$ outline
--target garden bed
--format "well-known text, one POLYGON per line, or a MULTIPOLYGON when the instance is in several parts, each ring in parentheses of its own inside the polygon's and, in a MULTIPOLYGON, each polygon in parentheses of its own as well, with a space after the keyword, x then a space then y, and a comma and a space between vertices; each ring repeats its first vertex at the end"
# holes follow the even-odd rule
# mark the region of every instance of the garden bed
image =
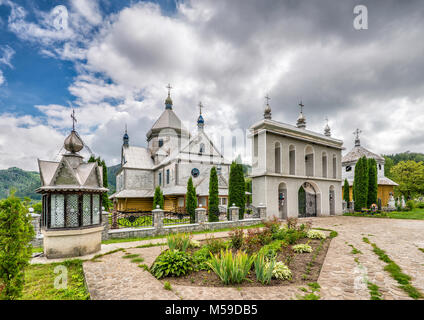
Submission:
MULTIPOLYGON (((315 260, 311 265, 310 272, 306 275, 307 266, 310 262, 315 251, 321 244, 321 240, 311 239, 300 239, 297 243, 307 243, 312 247, 313 251, 312 253, 299 253, 295 255, 293 259, 288 265, 292 273, 292 280, 282 280, 272 278, 270 284, 264 285, 257 281, 254 270, 251 270, 246 280, 235 286, 240 287, 271 286, 292 285, 305 285, 311 282, 316 282, 318 278, 330 244, 331 238, 326 238, 323 243, 322 247, 315 260)), ((171 285, 194 286, 205 287, 225 287, 225 286, 216 274, 212 270, 206 271, 201 270, 181 277, 169 277, 163 278, 163 282, 167 281, 171 283, 171 285)), ((280 252, 277 257, 276 261, 285 261, 286 257, 284 253, 280 252)))

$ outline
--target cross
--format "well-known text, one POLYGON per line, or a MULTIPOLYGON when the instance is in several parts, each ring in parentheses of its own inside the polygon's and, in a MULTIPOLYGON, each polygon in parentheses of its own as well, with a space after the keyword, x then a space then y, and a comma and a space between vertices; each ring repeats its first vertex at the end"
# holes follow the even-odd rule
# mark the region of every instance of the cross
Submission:
POLYGON ((166 88, 168 89, 168 97, 170 95, 170 91, 172 88, 170 84, 168 84, 166 88))
POLYGON ((268 96, 270 95, 268 94, 265 96, 266 102, 267 100, 266 104, 268 105, 269 104, 269 100, 272 99, 268 96))
POLYGON ((76 117, 75 116, 75 110, 73 109, 71 116, 73 123, 73 131, 75 131, 75 124, 77 121, 76 117))
POLYGON ((202 102, 199 102, 200 115, 202 115, 202 108, 204 108, 204 105, 203 107, 202 102))
POLYGON ((327 123, 328 126, 328 117, 325 118, 325 119, 327 123))
POLYGON ((301 113, 303 113, 303 111, 304 103, 303 105, 301 100, 299 104, 299 105, 301 108, 301 113))
POLYGON ((354 133, 353 131, 353 134, 356 135, 356 139, 359 139, 359 134, 363 132, 362 131, 358 129, 356 129, 354 133))

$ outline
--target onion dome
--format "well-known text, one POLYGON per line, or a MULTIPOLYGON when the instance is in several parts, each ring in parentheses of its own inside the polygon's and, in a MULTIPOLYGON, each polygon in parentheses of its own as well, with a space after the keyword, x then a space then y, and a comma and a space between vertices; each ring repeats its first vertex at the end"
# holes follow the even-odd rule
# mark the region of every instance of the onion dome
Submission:
POLYGON ((264 119, 271 119, 271 106, 270 108, 269 104, 267 104, 264 111, 264 119))
POLYGON ((331 130, 328 123, 328 118, 326 118, 327 122, 325 127, 324 130, 324 135, 330 137, 331 135, 331 130))
POLYGON ((303 108, 304 106, 301 101, 299 104, 299 105, 301 109, 299 116, 297 120, 297 127, 302 129, 306 128, 306 119, 303 113, 303 108))
POLYGON ((199 109, 200 111, 199 116, 197 122, 198 129, 203 129, 204 127, 205 122, 203 117, 202 114, 202 110, 203 106, 201 102, 199 102, 199 109))
POLYGON ((165 101, 166 110, 167 109, 172 109, 172 107, 173 103, 171 98, 169 94, 168 95, 168 96, 165 101))
POLYGON ((123 145, 125 146, 129 146, 129 136, 127 132, 127 128, 126 127, 125 132, 123 138, 123 145))
POLYGON ((72 130, 69 136, 65 139, 64 143, 64 147, 67 151, 72 153, 76 153, 82 150, 84 146, 84 144, 80 137, 78 135, 75 130, 72 130))

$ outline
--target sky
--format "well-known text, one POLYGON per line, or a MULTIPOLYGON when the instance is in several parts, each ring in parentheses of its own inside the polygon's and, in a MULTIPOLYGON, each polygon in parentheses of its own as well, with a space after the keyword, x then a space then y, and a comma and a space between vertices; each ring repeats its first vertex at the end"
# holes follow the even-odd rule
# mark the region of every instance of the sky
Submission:
POLYGON ((74 107, 77 118, 77 130, 91 150, 112 165, 119 163, 123 132, 127 125, 131 145, 145 146, 147 132, 164 109, 168 82, 173 86, 171 93, 176 113, 190 130, 195 130, 199 100, 204 106, 205 130, 217 144, 233 135, 240 138, 231 155, 240 154, 248 162, 250 153, 244 149, 243 139, 249 126, 263 118, 265 95, 269 94, 273 120, 295 124, 302 100, 308 129, 323 133, 327 118, 333 137, 344 140, 345 153, 353 147, 355 128, 361 129, 361 144, 375 153, 388 154, 407 151, 422 152, 424 145, 424 4, 420 1, 375 0, 371 1, 217 0, 172 0, 150 1, 122 0, 76 0, 62 1, 0 0, 0 169, 19 167, 26 170, 38 170, 37 159, 56 160, 66 137, 72 128, 71 113, 74 107), (362 4, 367 10, 367 28, 357 29, 354 22, 358 15, 354 8, 362 4))

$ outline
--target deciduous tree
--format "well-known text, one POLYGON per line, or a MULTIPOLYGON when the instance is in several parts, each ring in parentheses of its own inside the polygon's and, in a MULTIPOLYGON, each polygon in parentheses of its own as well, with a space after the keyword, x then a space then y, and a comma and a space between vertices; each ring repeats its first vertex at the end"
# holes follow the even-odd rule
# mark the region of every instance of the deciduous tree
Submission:
POLYGON ((391 172, 394 181, 400 185, 395 187, 395 192, 401 194, 407 199, 412 199, 415 197, 424 193, 424 162, 417 162, 410 160, 406 161, 402 161, 392 167, 391 172))

